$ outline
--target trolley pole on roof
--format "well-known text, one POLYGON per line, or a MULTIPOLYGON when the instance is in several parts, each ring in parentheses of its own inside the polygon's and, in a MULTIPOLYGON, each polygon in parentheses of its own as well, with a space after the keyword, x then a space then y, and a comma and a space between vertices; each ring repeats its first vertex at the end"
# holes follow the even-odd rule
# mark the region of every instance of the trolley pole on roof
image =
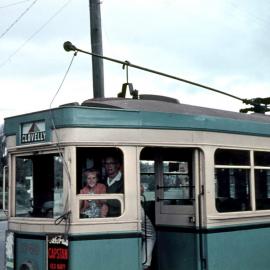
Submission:
MULTIPOLYGON (((101 0, 89 0, 90 20, 91 43, 92 52, 99 55, 103 55, 102 40, 101 19, 101 15, 100 8, 101 0)), ((94 98, 103 97, 104 97, 104 78, 103 63, 103 59, 96 57, 92 57, 92 66, 93 88, 93 94, 94 98)))

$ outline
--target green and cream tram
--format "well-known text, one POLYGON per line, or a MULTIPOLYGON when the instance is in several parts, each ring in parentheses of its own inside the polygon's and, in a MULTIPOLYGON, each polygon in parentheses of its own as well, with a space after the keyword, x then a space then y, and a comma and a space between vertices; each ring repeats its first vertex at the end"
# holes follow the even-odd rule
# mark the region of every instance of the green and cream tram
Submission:
POLYGON ((5 132, 8 157, 8 177, 9 185, 8 208, 8 231, 6 237, 6 268, 19 270, 28 269, 37 270, 58 269, 81 270, 93 269, 102 270, 142 270, 143 266, 141 204, 155 227, 156 240, 152 256, 152 269, 161 270, 240 270, 265 270, 270 268, 270 116, 255 114, 245 114, 198 107, 182 104, 173 99, 141 95, 139 99, 110 98, 88 100, 80 104, 74 103, 47 110, 11 117, 5 119, 5 132), (104 161, 107 156, 116 156, 121 163, 123 178, 123 191, 119 193, 81 194, 80 191, 84 185, 83 170, 92 167, 100 168, 100 182, 105 180, 104 161), (89 218, 81 215, 80 206, 84 200, 115 204, 117 209, 117 215, 89 218), (144 190, 144 197, 141 193, 142 186, 144 190))

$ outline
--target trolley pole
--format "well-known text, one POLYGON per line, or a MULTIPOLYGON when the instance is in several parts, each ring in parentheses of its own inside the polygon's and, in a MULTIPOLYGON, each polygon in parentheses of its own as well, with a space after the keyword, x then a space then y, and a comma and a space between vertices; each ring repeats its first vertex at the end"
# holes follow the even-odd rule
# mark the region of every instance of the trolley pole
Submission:
MULTIPOLYGON (((101 18, 101 14, 100 9, 101 0, 89 0, 90 20, 91 43, 92 52, 99 55, 103 55, 102 40, 101 18)), ((104 78, 103 63, 103 59, 96 57, 92 57, 92 66, 93 88, 93 94, 94 98, 103 97, 104 97, 104 78)))

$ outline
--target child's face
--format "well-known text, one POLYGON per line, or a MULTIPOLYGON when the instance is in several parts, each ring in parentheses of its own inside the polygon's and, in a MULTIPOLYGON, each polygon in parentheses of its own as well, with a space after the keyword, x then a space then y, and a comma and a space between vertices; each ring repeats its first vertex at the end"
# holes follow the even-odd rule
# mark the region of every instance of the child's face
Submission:
POLYGON ((93 188, 96 184, 98 180, 97 177, 97 173, 95 172, 91 172, 87 174, 87 182, 89 187, 93 188))

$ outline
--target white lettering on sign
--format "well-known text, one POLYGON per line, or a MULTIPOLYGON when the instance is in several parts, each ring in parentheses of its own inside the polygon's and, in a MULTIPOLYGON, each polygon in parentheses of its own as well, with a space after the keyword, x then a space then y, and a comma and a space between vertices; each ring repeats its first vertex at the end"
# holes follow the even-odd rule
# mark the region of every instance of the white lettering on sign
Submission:
POLYGON ((40 141, 44 141, 46 137, 46 132, 44 131, 42 132, 30 133, 26 134, 22 134, 21 138, 21 142, 23 143, 36 142, 40 141))
POLYGON ((35 122, 22 124, 21 139, 21 143, 28 143, 45 141, 46 138, 45 123, 44 121, 39 121, 35 122))

